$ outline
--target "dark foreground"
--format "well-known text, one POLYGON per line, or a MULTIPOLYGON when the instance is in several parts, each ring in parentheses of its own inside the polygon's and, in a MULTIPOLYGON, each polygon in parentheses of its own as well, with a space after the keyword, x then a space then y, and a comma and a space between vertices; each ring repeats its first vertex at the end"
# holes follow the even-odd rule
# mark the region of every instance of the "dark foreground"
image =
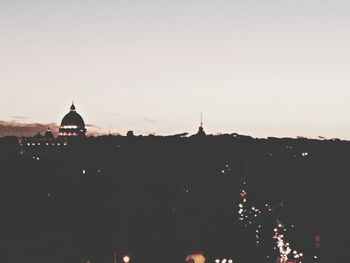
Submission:
POLYGON ((338 262, 345 259, 349 243, 348 228, 348 179, 350 172, 350 143, 342 141, 321 141, 301 139, 270 139, 266 140, 234 135, 183 138, 179 137, 134 137, 108 136, 88 139, 66 145, 19 145, 15 138, 0 139, 1 176, 0 181, 1 208, 0 247, 1 262, 25 263, 87 263, 122 262, 123 255, 130 255, 131 262, 183 262, 189 253, 202 251, 209 262, 224 258, 232 258, 234 263, 255 262, 274 262, 279 255, 276 234, 284 233, 284 241, 289 243, 292 250, 288 258, 293 258, 293 249, 302 254, 302 262, 338 262))

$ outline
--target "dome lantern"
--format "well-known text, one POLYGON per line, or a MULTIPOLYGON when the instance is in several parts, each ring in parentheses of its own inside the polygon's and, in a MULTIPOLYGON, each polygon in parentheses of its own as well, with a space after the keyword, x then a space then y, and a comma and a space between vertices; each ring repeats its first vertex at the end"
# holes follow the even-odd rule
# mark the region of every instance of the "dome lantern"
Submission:
POLYGON ((76 109, 73 101, 72 104, 70 108, 70 111, 76 111, 76 109))

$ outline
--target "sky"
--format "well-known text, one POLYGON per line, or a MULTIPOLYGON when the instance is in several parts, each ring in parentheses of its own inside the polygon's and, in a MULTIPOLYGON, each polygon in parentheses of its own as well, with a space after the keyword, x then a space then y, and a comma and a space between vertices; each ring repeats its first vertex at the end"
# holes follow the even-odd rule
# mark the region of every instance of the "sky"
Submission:
POLYGON ((33 128, 59 125, 62 118, 69 110, 72 99, 91 132, 124 134, 131 129, 136 134, 173 134, 185 132, 195 133, 199 125, 200 112, 203 112, 204 128, 207 133, 237 133, 260 137, 294 137, 299 136, 350 139, 350 51, 350 2, 346 0, 117 0, 44 0, 0 0, 0 133, 6 129, 12 131, 27 125, 33 128))

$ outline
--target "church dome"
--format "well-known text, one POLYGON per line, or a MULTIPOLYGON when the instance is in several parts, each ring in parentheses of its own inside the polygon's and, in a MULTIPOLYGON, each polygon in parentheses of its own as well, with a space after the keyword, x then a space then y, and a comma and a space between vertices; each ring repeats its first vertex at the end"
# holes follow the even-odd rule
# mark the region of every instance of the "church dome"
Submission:
POLYGON ((50 128, 49 127, 45 133, 44 137, 47 139, 54 139, 54 136, 50 128))
POLYGON ((70 110, 70 112, 68 113, 63 117, 59 131, 59 136, 67 137, 76 136, 85 136, 86 131, 85 127, 85 123, 83 119, 80 114, 77 113, 74 104, 72 104, 70 110))

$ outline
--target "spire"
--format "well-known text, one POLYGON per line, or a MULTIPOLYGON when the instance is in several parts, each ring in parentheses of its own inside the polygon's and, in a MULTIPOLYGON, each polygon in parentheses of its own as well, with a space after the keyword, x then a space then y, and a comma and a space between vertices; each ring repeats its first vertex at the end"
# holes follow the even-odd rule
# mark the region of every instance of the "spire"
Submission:
POLYGON ((75 107, 74 102, 72 100, 72 104, 70 108, 70 111, 75 111, 76 110, 75 107))
POLYGON ((198 130, 197 135, 204 136, 206 135, 203 127, 203 116, 201 111, 200 116, 200 125, 198 130))

